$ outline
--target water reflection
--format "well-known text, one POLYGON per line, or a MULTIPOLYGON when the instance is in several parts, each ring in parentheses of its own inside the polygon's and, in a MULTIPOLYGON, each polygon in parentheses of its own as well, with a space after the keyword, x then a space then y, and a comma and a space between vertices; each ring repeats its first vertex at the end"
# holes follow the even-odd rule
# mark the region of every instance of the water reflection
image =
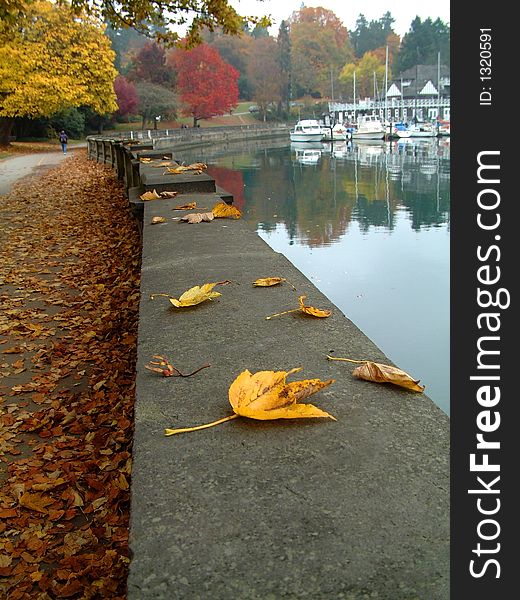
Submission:
POLYGON ((430 396, 445 412, 449 413, 449 238, 450 216, 450 153, 449 138, 417 140, 335 142, 326 144, 293 144, 234 153, 204 158, 210 166, 208 170, 222 187, 234 193, 236 202, 243 210, 244 216, 274 249, 284 254, 399 366, 421 380, 430 396))

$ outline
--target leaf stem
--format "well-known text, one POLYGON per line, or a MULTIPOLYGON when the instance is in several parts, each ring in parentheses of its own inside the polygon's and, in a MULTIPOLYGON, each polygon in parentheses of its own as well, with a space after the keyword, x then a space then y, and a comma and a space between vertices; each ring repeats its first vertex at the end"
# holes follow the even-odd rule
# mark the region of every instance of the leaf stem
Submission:
POLYGON ((169 436, 180 433, 189 432, 205 429, 222 423, 236 418, 240 415, 234 414, 229 416, 211 423, 203 425, 188 428, 172 429, 165 429, 165 435, 169 436))
POLYGON ((293 309, 278 313, 271 315, 266 317, 266 320, 270 320, 271 318, 294 312, 296 312, 300 311, 300 308, 295 308, 297 309, 293 309))
POLYGON ((192 372, 188 374, 184 374, 181 372, 176 368, 175 369, 181 377, 189 377, 197 373, 203 369, 211 366, 210 364, 206 364, 198 368, 192 372))
POLYGON ((362 364, 366 363, 371 361, 363 360, 356 360, 347 358, 333 357, 327 355, 327 359, 331 360, 340 361, 362 364))

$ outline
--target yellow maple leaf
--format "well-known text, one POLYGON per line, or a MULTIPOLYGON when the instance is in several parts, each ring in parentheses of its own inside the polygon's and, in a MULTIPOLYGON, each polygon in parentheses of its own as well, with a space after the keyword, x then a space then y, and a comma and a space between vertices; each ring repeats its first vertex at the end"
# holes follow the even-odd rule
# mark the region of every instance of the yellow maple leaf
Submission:
POLYGON ((159 294, 151 294, 150 298, 153 299, 158 296, 163 296, 167 297, 172 305, 176 307, 184 307, 193 306, 205 301, 221 296, 220 292, 213 292, 212 290, 216 285, 225 283, 223 282, 217 282, 213 283, 207 283, 200 286, 195 286, 184 292, 178 299, 174 298, 167 294, 157 293, 159 294))
POLYGON ((330 360, 342 361, 361 364, 351 373, 358 378, 377 383, 391 383, 415 392, 423 392, 425 387, 419 384, 419 380, 413 378, 406 372, 396 367, 367 360, 356 360, 345 358, 326 356, 330 360))
POLYGON ((320 318, 324 318, 329 317, 332 313, 332 311, 327 309, 319 309, 312 306, 307 306, 303 303, 306 297, 307 296, 303 295, 298 298, 300 307, 295 309, 292 309, 271 315, 265 318, 269 321, 271 318, 294 312, 302 312, 307 315, 320 318))
POLYGON ((322 382, 319 378, 286 383, 286 378, 293 373, 299 372, 302 368, 295 368, 288 371, 260 371, 253 374, 247 368, 234 380, 229 389, 228 395, 234 414, 214 422, 196 427, 177 429, 165 429, 166 436, 203 429, 228 421, 241 416, 258 420, 292 419, 303 418, 329 418, 336 421, 335 417, 313 405, 300 403, 304 399, 333 383, 333 378, 322 382))
POLYGON ((236 207, 223 202, 217 204, 213 207, 212 211, 215 217, 220 218, 224 218, 228 217, 230 218, 239 219, 242 214, 240 210, 236 207))
POLYGON ((253 285, 259 287, 268 287, 280 284, 286 280, 285 278, 277 277, 269 277, 267 278, 262 278, 258 279, 253 282, 253 285))

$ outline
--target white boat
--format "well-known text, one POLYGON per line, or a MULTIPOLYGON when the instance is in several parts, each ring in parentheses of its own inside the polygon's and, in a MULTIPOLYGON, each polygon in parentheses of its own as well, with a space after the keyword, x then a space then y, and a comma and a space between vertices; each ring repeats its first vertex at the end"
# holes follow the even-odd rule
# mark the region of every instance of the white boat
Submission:
POLYGON ((346 126, 337 122, 332 128, 330 127, 322 126, 323 138, 321 138, 325 141, 329 141, 333 140, 344 141, 350 139, 351 135, 347 130, 346 126))
POLYGON ((374 115, 363 115, 358 121, 357 127, 352 135, 353 139, 383 139, 385 135, 385 128, 379 118, 374 115))
POLYGON ((400 139, 407 138, 411 137, 411 133, 408 127, 403 123, 398 123, 388 124, 387 122, 386 130, 388 139, 400 139))
POLYGON ((321 141, 323 135, 321 126, 317 120, 300 120, 290 132, 290 140, 294 142, 317 142, 321 141))
POLYGON ((422 137, 423 138, 429 138, 437 136, 437 132, 436 128, 432 125, 428 123, 416 123, 418 124, 411 125, 409 129, 412 138, 422 137))

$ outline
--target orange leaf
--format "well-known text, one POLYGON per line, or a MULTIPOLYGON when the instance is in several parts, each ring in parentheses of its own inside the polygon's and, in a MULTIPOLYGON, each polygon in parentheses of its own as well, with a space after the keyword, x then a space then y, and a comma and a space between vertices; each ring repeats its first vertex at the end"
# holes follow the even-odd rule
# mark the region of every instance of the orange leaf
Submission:
POLYGON ((267 277, 269 278, 264 278, 258 279, 253 282, 253 285, 259 287, 267 287, 277 285, 281 283, 286 281, 286 279, 285 278, 277 277, 267 277))
POLYGON ((48 506, 54 502, 54 500, 42 494, 25 492, 19 499, 19 504, 24 507, 44 514, 48 512, 46 508, 48 506))
POLYGON ((323 310, 310 306, 305 306, 304 302, 305 296, 300 296, 299 299, 300 309, 306 314, 316 317, 325 318, 331 316, 331 311, 327 309, 323 310))
POLYGON ((240 210, 236 207, 223 202, 217 204, 213 207, 212 212, 215 217, 222 218, 231 217, 229 218, 239 219, 242 214, 240 210))

